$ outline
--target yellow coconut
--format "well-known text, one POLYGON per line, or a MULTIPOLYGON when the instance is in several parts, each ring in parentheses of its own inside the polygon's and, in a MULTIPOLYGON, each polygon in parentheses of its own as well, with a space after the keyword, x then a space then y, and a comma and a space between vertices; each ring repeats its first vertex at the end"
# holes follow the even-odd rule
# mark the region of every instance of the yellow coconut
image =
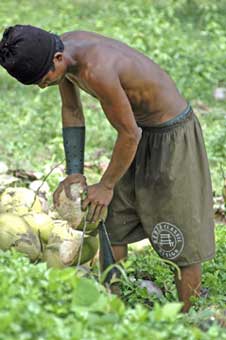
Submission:
POLYGON ((0 213, 3 212, 10 212, 18 215, 21 216, 31 211, 37 212, 41 212, 42 210, 41 204, 38 197, 37 197, 33 191, 23 187, 8 187, 2 194, 0 200, 0 213))
POLYGON ((43 213, 37 213, 33 212, 22 216, 29 225, 33 231, 34 232, 40 235, 42 241, 47 242, 52 230, 54 227, 54 223, 53 221, 47 214, 43 213))
MULTIPOLYGON (((57 226, 53 229, 49 238, 48 243, 45 249, 44 256, 44 260, 46 260, 48 267, 63 268, 69 266, 78 264, 80 248, 82 243, 82 232, 71 228, 57 226)), ((82 254, 80 264, 82 264, 92 259, 95 255, 97 251, 98 247, 98 242, 95 243, 94 240, 90 240, 90 238, 95 239, 95 237, 85 237, 82 250, 82 254)))
POLYGON ((9 213, 2 213, 0 216, 0 249, 7 250, 13 247, 17 250, 25 254, 33 261, 37 260, 41 255, 41 245, 38 236, 34 233, 26 222, 22 217, 9 213))

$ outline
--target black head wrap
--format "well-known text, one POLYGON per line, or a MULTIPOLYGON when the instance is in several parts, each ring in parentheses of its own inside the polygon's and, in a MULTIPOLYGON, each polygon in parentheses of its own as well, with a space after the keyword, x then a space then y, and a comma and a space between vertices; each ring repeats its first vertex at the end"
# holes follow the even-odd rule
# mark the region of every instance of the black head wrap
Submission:
POLYGON ((12 76, 22 83, 26 85, 37 83, 47 74, 53 64, 53 60, 54 54, 58 51, 64 51, 64 45, 58 36, 39 28, 28 25, 17 25, 8 28, 4 31, 2 40, 0 42, 0 63, 8 72, 12 76))

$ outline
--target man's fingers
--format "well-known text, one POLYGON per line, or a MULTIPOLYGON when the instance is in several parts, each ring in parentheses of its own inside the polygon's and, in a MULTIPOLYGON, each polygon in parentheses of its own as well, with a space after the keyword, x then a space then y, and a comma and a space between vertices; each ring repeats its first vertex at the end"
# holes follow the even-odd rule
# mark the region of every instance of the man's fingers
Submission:
POLYGON ((93 203, 89 206, 87 217, 87 221, 89 222, 92 222, 93 221, 93 217, 95 213, 96 207, 97 209, 97 205, 93 203))
POLYGON ((104 210, 104 206, 102 205, 98 205, 95 210, 92 220, 92 222, 96 222, 100 220, 102 216, 102 211, 104 210))
POLYGON ((82 201, 82 210, 85 211, 90 203, 90 201, 88 197, 86 198, 82 201))

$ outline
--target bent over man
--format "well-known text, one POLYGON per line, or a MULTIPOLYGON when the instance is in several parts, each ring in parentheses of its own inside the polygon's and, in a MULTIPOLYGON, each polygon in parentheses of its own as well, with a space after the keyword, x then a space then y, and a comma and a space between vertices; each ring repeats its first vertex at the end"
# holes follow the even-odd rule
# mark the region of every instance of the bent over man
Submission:
POLYGON ((89 204, 89 219, 95 221, 99 219, 104 208, 108 206, 108 214, 106 224, 115 257, 117 261, 127 257, 127 244, 148 238, 156 251, 161 257, 175 262, 181 268, 182 280, 176 280, 179 299, 184 302, 183 311, 188 311, 190 304, 190 296, 199 294, 201 281, 201 262, 214 257, 214 231, 212 207, 212 191, 208 163, 200 125, 191 107, 181 95, 169 75, 148 57, 119 41, 89 32, 77 31, 65 33, 59 36, 32 26, 16 25, 5 30, 0 46, 0 64, 16 79, 26 85, 37 85, 42 88, 57 84, 62 101, 62 111, 63 133, 68 175, 55 192, 54 197, 56 203, 63 186, 67 192, 71 183, 81 180, 85 138, 85 122, 79 94, 79 88, 88 93, 99 101, 108 120, 117 131, 117 137, 109 165, 98 183, 88 187, 88 195, 83 204, 84 210, 89 204))

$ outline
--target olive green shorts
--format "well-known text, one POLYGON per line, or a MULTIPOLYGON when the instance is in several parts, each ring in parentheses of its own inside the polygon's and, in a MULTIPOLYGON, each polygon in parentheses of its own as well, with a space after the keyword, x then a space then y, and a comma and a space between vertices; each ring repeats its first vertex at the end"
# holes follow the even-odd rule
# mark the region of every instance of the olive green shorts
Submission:
POLYGON ((201 129, 198 119, 191 109, 177 119, 171 120, 169 125, 164 124, 153 127, 144 127, 136 155, 130 167, 115 187, 113 199, 110 205, 106 222, 107 231, 112 245, 124 245, 148 238, 156 252, 163 258, 174 261, 180 266, 184 266, 213 258, 215 253, 212 193, 211 183, 208 162, 201 129))

